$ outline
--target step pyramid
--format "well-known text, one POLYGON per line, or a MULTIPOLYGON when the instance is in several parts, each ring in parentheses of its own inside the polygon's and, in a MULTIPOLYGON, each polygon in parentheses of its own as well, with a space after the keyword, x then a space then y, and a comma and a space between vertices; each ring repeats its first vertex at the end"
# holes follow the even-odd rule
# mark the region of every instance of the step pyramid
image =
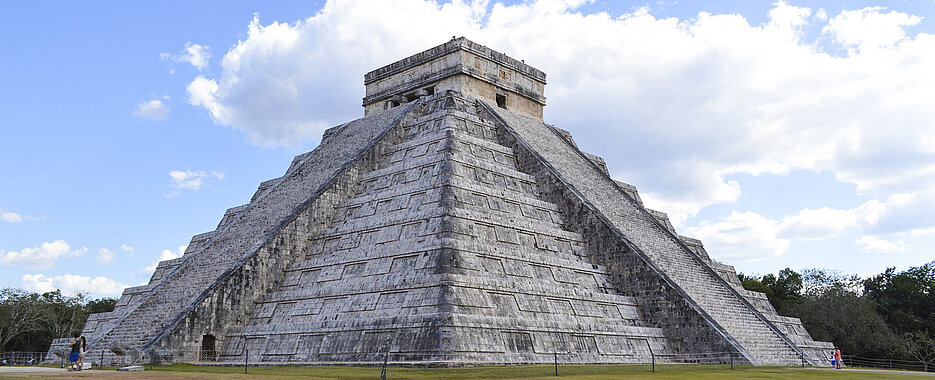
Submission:
POLYGON ((813 341, 797 319, 778 315, 762 294, 743 290, 732 267, 712 261, 700 241, 676 234, 664 213, 644 208, 635 187, 610 179, 603 159, 580 151, 568 132, 543 123, 545 74, 517 60, 461 37, 366 74, 365 117, 328 129, 316 149, 296 157, 284 176, 262 183, 250 203, 227 210, 215 231, 195 236, 182 257, 160 263, 148 285, 127 289, 113 312, 91 315, 83 333, 90 338, 90 356, 138 358, 152 351, 164 359, 184 361, 319 362, 371 362, 385 360, 437 363, 547 363, 560 354, 563 362, 612 363, 704 360, 732 356, 742 363, 791 365, 822 363, 831 344, 813 341))

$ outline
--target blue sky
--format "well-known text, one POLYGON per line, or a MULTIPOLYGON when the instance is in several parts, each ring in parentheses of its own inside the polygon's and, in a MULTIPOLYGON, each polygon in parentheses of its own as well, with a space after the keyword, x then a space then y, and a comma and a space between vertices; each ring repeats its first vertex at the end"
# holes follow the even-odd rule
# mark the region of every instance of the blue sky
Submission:
POLYGON ((227 208, 247 203, 260 182, 283 174, 294 155, 313 149, 323 129, 362 116, 363 73, 461 35, 530 63, 548 74, 546 121, 571 131, 582 149, 604 157, 614 178, 636 185, 650 207, 669 213, 681 234, 702 238, 712 257, 751 274, 820 267, 868 276, 890 266, 903 268, 935 260, 935 69, 935 1, 712 2, 696 1, 617 2, 591 1, 487 2, 349 1, 328 2, 176 2, 10 3, 11 15, 0 27, 0 216, 0 286, 117 296, 123 287, 147 283, 154 261, 176 257, 194 234, 213 230, 227 208))

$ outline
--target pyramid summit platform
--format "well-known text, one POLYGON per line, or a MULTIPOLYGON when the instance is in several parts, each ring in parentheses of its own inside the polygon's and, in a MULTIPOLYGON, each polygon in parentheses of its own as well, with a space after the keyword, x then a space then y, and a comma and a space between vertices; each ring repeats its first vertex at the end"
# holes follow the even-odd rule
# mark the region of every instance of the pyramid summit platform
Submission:
POLYGON ((603 159, 580 151, 567 131, 542 123, 546 74, 522 62, 461 37, 365 74, 365 117, 326 130, 318 148, 296 157, 284 175, 262 183, 249 203, 226 210, 216 230, 194 236, 183 257, 161 262, 147 285, 127 289, 112 312, 91 315, 82 334, 90 338, 89 356, 135 361, 154 352, 162 360, 252 362, 369 362, 390 360, 454 364, 542 363, 560 354, 562 362, 600 363, 675 362, 729 356, 742 363, 786 365, 823 364, 831 344, 813 341, 798 319, 778 316, 763 294, 744 290, 732 267, 712 261, 699 240, 678 235, 664 213, 644 208, 635 187, 610 178, 603 159))

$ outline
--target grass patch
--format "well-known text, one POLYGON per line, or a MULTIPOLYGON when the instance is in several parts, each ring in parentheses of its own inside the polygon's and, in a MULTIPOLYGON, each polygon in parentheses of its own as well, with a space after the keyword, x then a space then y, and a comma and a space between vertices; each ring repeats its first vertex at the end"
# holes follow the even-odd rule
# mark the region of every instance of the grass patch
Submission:
MULTIPOLYGON (((498 366, 443 368, 412 368, 388 367, 388 379, 409 379, 413 380, 450 379, 584 379, 592 380, 605 379, 688 379, 711 380, 754 379, 935 379, 925 374, 852 370, 837 371, 826 368, 766 367, 738 366, 733 370, 723 365, 656 365, 656 373, 651 372, 651 365, 571 365, 559 367, 559 377, 555 377, 553 366, 498 366)), ((247 375, 243 373, 243 367, 198 366, 187 364, 162 365, 143 372, 121 373, 111 368, 88 370, 79 372, 30 374, 0 372, 0 378, 28 379, 70 377, 96 379, 289 379, 295 378, 314 379, 379 379, 381 367, 319 366, 287 366, 249 367, 247 375)))
MULTIPOLYGON (((764 367, 738 366, 732 371, 728 365, 657 365, 655 374, 651 370, 651 365, 572 365, 559 367, 559 379, 618 379, 622 377, 629 379, 698 379, 702 380, 757 379, 843 379, 922 378, 933 379, 923 375, 863 372, 793 367, 764 367)), ((169 366, 158 366, 151 372, 183 374, 218 375, 225 378, 232 377, 286 378, 347 379, 380 378, 381 367, 316 366, 310 367, 286 366, 260 367, 249 367, 247 375, 243 375, 243 367, 213 367, 182 364, 176 364, 169 366)), ((482 367, 434 368, 412 368, 388 367, 388 379, 430 380, 436 379, 555 379, 553 366, 487 366, 482 367)))

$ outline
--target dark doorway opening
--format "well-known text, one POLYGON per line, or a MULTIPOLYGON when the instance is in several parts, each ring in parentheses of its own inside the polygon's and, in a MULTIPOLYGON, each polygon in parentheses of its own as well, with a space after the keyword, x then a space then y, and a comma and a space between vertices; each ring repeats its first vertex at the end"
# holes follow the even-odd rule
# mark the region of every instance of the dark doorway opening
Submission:
POLYGON ((498 107, 506 109, 506 95, 498 94, 496 94, 496 102, 498 107))
POLYGON ((200 358, 201 361, 217 361, 216 341, 215 337, 212 335, 204 335, 203 337, 200 358))

